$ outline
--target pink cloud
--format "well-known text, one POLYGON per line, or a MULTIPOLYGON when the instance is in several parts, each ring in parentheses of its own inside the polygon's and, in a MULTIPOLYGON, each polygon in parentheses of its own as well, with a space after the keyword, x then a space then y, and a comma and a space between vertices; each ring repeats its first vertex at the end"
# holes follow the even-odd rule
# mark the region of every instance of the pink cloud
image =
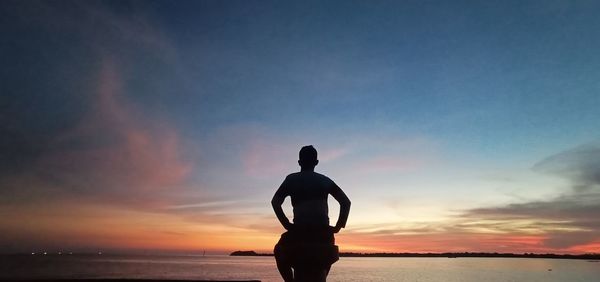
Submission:
MULTIPOLYGON (((245 135, 245 142, 242 149, 241 158, 245 174, 255 178, 281 178, 291 172, 299 170, 297 162, 298 158, 298 153, 301 147, 308 144, 297 144, 299 142, 275 136, 275 134, 268 134, 255 129, 252 133, 245 135)), ((321 147, 317 144, 314 144, 318 151, 318 157, 321 164, 334 161, 346 155, 349 151, 346 147, 334 148, 321 147)))
POLYGON ((80 196, 84 196, 145 206, 165 202, 164 198, 170 191, 183 183, 191 169, 191 165, 181 159, 180 141, 176 131, 165 123, 153 119, 139 118, 123 99, 122 94, 121 79, 118 74, 114 62, 105 59, 101 68, 97 85, 97 94, 93 110, 82 119, 80 124, 57 139, 56 143, 61 149, 53 151, 42 157, 38 163, 39 169, 51 175, 63 185, 68 187, 80 196))
POLYGON ((290 171, 286 171, 290 166, 290 162, 294 161, 282 157, 290 154, 283 151, 285 150, 281 145, 269 144, 261 139, 259 138, 255 138, 248 143, 246 148, 242 153, 242 162, 244 167, 244 171, 246 175, 257 178, 267 178, 275 176, 283 177, 284 175, 290 171))

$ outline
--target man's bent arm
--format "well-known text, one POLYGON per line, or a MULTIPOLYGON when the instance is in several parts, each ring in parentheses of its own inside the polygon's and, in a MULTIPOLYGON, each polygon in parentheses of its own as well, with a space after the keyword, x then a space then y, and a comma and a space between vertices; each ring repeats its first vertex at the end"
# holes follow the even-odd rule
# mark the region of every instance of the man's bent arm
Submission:
POLYGON ((349 214, 351 203, 351 202, 344 192, 338 187, 336 186, 333 190, 331 194, 337 200, 340 205, 340 211, 337 222, 335 226, 335 228, 336 232, 345 227, 349 214))
POLYGON ((272 200, 271 203, 275 213, 278 219, 285 229, 288 230, 290 229, 292 225, 289 220, 286 216, 282 208, 282 204, 283 204, 285 198, 275 195, 272 200))

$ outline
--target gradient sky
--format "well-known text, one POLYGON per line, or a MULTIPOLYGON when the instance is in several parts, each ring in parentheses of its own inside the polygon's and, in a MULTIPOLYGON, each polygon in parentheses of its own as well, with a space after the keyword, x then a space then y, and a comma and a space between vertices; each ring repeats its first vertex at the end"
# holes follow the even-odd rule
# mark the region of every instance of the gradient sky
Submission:
MULTIPOLYGON (((287 174, 298 170, 296 154, 302 145, 312 144, 320 151, 318 171, 328 175, 345 190, 353 203, 348 225, 336 238, 343 251, 443 252, 448 251, 546 252, 569 253, 600 252, 600 22, 598 1, 543 1, 344 1, 302 2, 272 1, 1 1, 0 10, 0 211, 0 252, 127 250, 133 251, 226 252, 240 249, 270 252, 282 230, 270 207, 271 196, 287 174)), ((338 206, 330 200, 331 222, 337 218, 338 206)), ((289 198, 285 209, 291 217, 289 198)))

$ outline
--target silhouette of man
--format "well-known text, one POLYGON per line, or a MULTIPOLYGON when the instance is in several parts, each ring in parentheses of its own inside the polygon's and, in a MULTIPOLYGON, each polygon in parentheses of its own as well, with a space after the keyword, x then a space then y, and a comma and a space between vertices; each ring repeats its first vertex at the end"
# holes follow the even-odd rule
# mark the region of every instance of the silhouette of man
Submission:
POLYGON ((284 281, 325 281, 331 265, 337 260, 338 256, 333 234, 338 232, 345 227, 349 213, 351 202, 339 186, 325 175, 313 171, 318 162, 316 149, 311 145, 300 148, 298 164, 302 167, 300 172, 293 173, 287 176, 273 197, 271 202, 277 218, 287 231, 282 236, 275 248, 275 255, 278 269, 284 281), (332 195, 340 205, 339 217, 335 226, 329 226, 327 195, 332 195), (290 196, 293 208, 293 224, 287 218, 282 208, 282 204, 287 196, 290 196), (323 271, 319 278, 305 276, 306 269, 315 269, 315 264, 321 265, 323 271), (315 249, 308 246, 322 246, 315 249))

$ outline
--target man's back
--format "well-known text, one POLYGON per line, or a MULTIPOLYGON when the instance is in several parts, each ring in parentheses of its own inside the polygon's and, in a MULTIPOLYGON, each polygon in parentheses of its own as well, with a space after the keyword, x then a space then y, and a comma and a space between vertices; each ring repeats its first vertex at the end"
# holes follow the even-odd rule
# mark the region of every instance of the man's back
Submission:
POLYGON ((329 226, 328 208, 327 199, 329 194, 335 194, 342 191, 333 181, 326 176, 312 171, 302 171, 288 175, 277 191, 275 195, 282 197, 290 196, 292 201, 294 216, 293 222, 298 225, 323 226, 329 226))

